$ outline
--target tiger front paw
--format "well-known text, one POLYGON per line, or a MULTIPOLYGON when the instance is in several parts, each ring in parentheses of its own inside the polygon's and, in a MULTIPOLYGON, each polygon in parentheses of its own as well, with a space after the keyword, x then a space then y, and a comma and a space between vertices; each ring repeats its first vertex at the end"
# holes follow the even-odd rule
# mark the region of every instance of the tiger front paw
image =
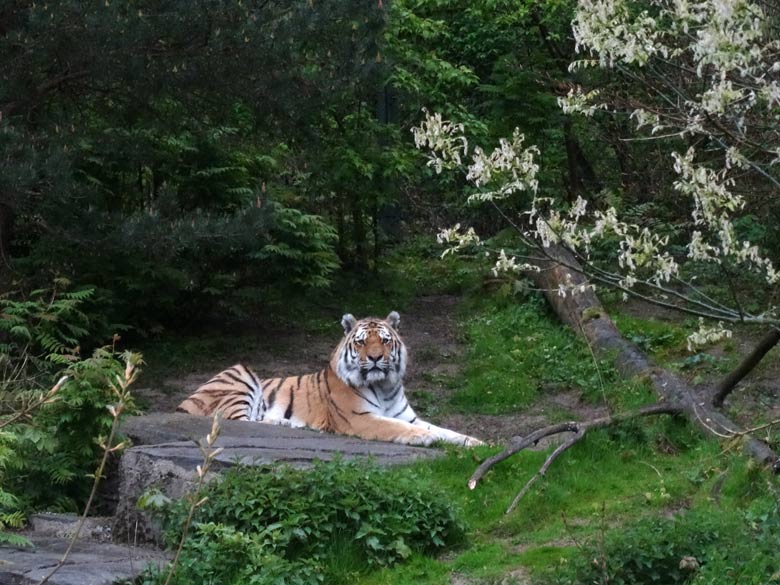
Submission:
POLYGON ((465 436, 463 446, 465 447, 469 447, 483 446, 487 444, 479 439, 469 436, 465 436))

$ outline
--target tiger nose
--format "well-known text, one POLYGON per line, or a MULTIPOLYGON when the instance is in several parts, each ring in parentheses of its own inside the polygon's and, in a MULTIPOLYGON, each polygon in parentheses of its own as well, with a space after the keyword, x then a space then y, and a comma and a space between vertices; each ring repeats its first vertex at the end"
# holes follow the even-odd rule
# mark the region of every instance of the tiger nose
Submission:
POLYGON ((375 362, 379 362, 383 357, 383 355, 381 352, 374 354, 367 354, 368 358, 375 362))

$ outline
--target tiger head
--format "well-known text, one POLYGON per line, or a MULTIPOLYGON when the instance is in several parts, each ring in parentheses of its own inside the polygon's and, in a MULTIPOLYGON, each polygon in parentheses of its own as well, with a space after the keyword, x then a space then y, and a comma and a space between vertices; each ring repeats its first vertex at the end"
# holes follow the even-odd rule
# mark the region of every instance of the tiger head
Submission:
POLYGON ((341 380, 356 389, 373 385, 376 389, 391 390, 400 384, 405 373, 407 362, 407 353, 405 345, 397 331, 400 321, 400 315, 393 310, 385 319, 375 318, 366 318, 358 321, 352 314, 345 314, 341 321, 345 335, 331 357, 331 367, 341 380))

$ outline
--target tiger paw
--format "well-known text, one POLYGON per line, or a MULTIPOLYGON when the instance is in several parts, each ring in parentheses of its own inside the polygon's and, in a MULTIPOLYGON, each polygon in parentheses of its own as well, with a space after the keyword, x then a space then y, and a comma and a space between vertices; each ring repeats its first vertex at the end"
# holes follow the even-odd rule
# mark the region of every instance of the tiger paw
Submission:
POLYGON ((465 436, 463 445, 466 447, 470 447, 483 446, 487 444, 479 439, 469 436, 465 436))

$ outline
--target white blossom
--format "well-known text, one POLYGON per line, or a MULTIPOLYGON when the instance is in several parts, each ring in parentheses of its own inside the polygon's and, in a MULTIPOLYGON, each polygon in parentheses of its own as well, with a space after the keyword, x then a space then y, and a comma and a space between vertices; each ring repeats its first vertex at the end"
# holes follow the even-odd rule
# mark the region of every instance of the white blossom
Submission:
POLYGON ((480 238, 471 226, 465 233, 461 233, 461 224, 457 223, 453 228, 443 228, 437 235, 437 242, 440 244, 453 244, 445 249, 441 256, 442 259, 449 254, 459 251, 467 247, 480 244, 480 238))
POLYGON ((466 178, 478 187, 485 187, 492 183, 498 183, 495 189, 481 192, 470 196, 469 201, 486 201, 502 199, 521 191, 530 191, 535 193, 538 187, 537 175, 539 167, 535 160, 539 153, 538 148, 534 146, 523 148, 524 136, 516 127, 513 133, 511 141, 503 138, 499 141, 499 145, 488 157, 480 147, 475 148, 472 157, 472 163, 468 166, 466 178))
POLYGON ((716 326, 712 327, 706 326, 703 318, 699 317, 699 329, 687 337, 687 350, 693 352, 698 347, 714 343, 726 338, 732 338, 732 331, 724 328, 723 322, 718 322, 716 326))
POLYGON ((606 105, 597 102, 596 99, 599 94, 599 90, 593 90, 589 92, 583 93, 581 87, 569 89, 567 96, 557 98, 557 104, 562 109, 565 114, 581 114, 587 117, 593 116, 598 109, 606 109, 606 105))
POLYGON ((527 263, 517 264, 515 256, 509 257, 507 256, 504 249, 501 249, 494 267, 492 270, 493 275, 497 277, 503 273, 532 272, 538 272, 541 270, 539 266, 527 263))
POLYGON ((464 130, 463 124, 456 124, 443 120, 441 113, 431 114, 424 108, 425 117, 419 127, 411 128, 414 137, 415 145, 418 149, 428 149, 428 165, 433 167, 437 173, 441 173, 444 168, 451 168, 461 165, 462 157, 467 154, 468 142, 463 134, 464 130))

